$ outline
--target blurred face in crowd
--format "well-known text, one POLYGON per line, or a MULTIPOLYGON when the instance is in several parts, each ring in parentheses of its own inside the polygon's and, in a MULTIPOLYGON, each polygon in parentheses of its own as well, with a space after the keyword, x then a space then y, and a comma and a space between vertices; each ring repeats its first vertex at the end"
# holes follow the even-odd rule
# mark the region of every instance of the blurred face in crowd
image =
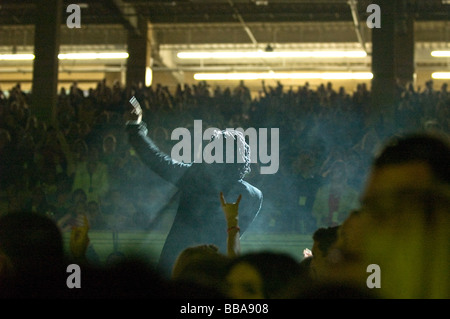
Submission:
POLYGON ((417 202, 421 198, 417 196, 420 192, 432 187, 435 181, 431 169, 426 163, 420 162, 411 162, 407 163, 387 165, 373 170, 370 175, 363 196, 363 207, 375 221, 375 224, 381 228, 389 226, 393 227, 397 226, 401 227, 403 223, 408 222, 408 219, 416 215, 421 215, 423 207, 417 202))
POLYGON ((380 265, 383 274, 381 278, 381 285, 387 296, 400 296, 400 298, 423 298, 423 297, 448 295, 448 285, 444 284, 448 276, 449 218, 449 187, 435 178, 430 166, 424 162, 412 161, 407 163, 386 165, 375 169, 371 172, 364 194, 362 209, 370 220, 370 226, 365 234, 367 255, 367 261, 371 263, 375 262, 380 265))
POLYGON ((347 180, 346 170, 345 166, 341 165, 337 165, 335 166, 334 166, 330 174, 330 181, 331 183, 336 185, 345 183, 347 180))
POLYGON ((73 200, 75 204, 79 203, 80 202, 86 203, 87 199, 87 198, 86 194, 83 191, 79 190, 75 190, 73 194, 73 200))
POLYGON ((363 253, 365 249, 364 236, 367 230, 370 225, 368 215, 361 212, 352 212, 347 219, 343 222, 338 231, 337 239, 334 248, 338 249, 345 254, 347 259, 357 259, 363 253))
POLYGON ((77 140, 74 144, 74 150, 73 150, 75 158, 80 161, 84 160, 87 157, 88 153, 88 148, 85 142, 81 141, 82 140, 77 140))
POLYGON ((261 299, 265 298, 263 290, 263 281, 260 274, 254 267, 244 261, 233 266, 230 270, 226 278, 229 288, 228 292, 229 296, 233 299, 261 299))
POLYGON ((429 165, 424 162, 412 161, 407 163, 385 165, 373 169, 368 179, 362 199, 362 211, 369 221, 370 225, 364 235, 364 239, 370 249, 370 253, 387 256, 387 251, 401 250, 415 241, 422 242, 427 230, 431 216, 436 215, 434 206, 438 203, 433 197, 433 188, 438 184, 429 165))
POLYGON ((335 280, 344 280, 359 283, 364 282, 367 277, 366 268, 368 264, 365 260, 365 254, 367 247, 366 235, 372 222, 371 221, 368 214, 360 211, 353 211, 340 226, 337 233, 336 241, 330 249, 326 257, 322 262, 322 267, 321 272, 322 278, 317 278, 324 280, 334 279, 335 280))
POLYGON ((116 141, 114 137, 112 136, 108 136, 104 139, 103 144, 103 151, 106 153, 113 153, 116 149, 116 141))
POLYGON ((348 279, 363 282, 367 277, 366 268, 368 264, 381 261, 378 257, 373 260, 374 256, 384 255, 383 259, 390 254, 394 247, 403 247, 399 243, 411 235, 412 228, 423 224, 423 209, 422 196, 417 195, 421 190, 425 190, 433 185, 434 178, 430 168, 426 163, 418 162, 410 162, 399 164, 393 164, 372 168, 362 195, 362 205, 360 211, 352 212, 342 224, 338 232, 337 240, 328 255, 325 266, 329 267, 328 275, 340 279, 348 279))
POLYGON ((81 215, 86 213, 86 204, 87 203, 79 202, 75 205, 74 209, 74 213, 77 215, 81 215))

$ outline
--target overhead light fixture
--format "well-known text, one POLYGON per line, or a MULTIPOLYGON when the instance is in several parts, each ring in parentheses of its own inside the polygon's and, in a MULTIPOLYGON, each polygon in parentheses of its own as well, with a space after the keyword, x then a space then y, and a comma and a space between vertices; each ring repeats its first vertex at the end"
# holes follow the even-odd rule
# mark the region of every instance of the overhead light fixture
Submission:
POLYGON ((431 77, 434 79, 450 79, 450 72, 436 72, 432 73, 431 77))
POLYGON ((152 69, 150 67, 146 67, 145 80, 145 86, 150 87, 152 83, 153 77, 152 69))
POLYGON ((16 61, 25 60, 32 60, 36 57, 32 54, 0 54, 0 60, 4 61, 9 60, 7 61, 11 61, 18 60, 16 61))
POLYGON ((124 59, 128 58, 129 54, 126 52, 115 52, 95 53, 91 53, 87 52, 89 53, 71 53, 59 54, 58 57, 59 59, 64 60, 70 59, 73 60, 78 60, 83 59, 81 60, 102 59, 124 59))
POLYGON ((223 59, 266 58, 363 58, 367 56, 367 52, 360 50, 356 51, 241 51, 243 52, 235 51, 209 52, 205 51, 191 52, 178 52, 177 57, 181 59, 223 59))
MULTIPOLYGON (((129 56, 127 52, 106 52, 102 53, 69 53, 59 54, 58 57, 61 60, 83 60, 106 59, 125 59, 129 56)), ((0 60, 18 61, 23 60, 35 60, 35 54, 0 54, 0 60)))
POLYGON ((446 51, 442 50, 443 51, 433 51, 431 52, 431 56, 436 57, 450 57, 450 51, 446 51))
POLYGON ((257 73, 239 73, 198 73, 194 74, 194 79, 197 80, 255 80, 278 79, 308 79, 331 80, 368 80, 373 78, 373 74, 370 72, 320 72, 322 73, 314 72, 306 73, 308 72, 282 73, 271 72, 257 73))

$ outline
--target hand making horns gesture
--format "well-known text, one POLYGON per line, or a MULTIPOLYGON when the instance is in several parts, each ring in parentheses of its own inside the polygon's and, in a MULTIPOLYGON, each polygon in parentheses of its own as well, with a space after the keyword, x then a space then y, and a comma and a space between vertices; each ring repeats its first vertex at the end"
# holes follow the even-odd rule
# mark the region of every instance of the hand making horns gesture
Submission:
POLYGON ((232 203, 227 203, 225 200, 223 192, 220 192, 220 196, 221 206, 224 213, 227 221, 228 227, 233 227, 237 226, 238 218, 238 209, 240 201, 242 197, 241 193, 237 198, 236 202, 232 203))

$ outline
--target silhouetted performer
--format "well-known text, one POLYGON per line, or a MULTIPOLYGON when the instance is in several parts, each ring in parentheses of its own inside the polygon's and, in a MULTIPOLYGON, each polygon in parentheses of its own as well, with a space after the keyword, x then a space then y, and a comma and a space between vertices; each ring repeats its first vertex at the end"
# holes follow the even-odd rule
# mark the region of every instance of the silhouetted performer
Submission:
POLYGON ((127 111, 127 123, 126 128, 129 134, 129 141, 143 162, 152 170, 166 180, 177 186, 180 196, 178 209, 162 250, 157 268, 164 276, 170 276, 175 259, 182 250, 189 246, 204 244, 216 244, 222 253, 226 254, 227 226, 221 207, 219 193, 223 192, 225 198, 235 199, 242 195, 239 209, 239 224, 241 237, 261 209, 263 197, 261 191, 242 179, 250 170, 250 150, 242 133, 232 130, 217 131, 210 140, 221 139, 223 143, 223 163, 188 163, 178 162, 162 152, 148 136, 148 131, 145 122, 142 122, 142 110, 138 104, 137 109, 127 111), (230 138, 234 140, 234 163, 225 163, 226 153, 226 141, 230 138), (241 161, 236 160, 240 157, 241 161))

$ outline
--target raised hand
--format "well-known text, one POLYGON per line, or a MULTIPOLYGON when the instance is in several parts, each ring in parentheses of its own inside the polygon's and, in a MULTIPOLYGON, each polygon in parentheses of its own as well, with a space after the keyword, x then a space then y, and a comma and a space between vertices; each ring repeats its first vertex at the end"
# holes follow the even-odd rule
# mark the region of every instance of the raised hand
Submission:
POLYGON ((126 108, 125 115, 125 120, 128 121, 133 121, 137 123, 138 124, 141 122, 142 118, 143 111, 141 106, 137 99, 136 99, 134 95, 129 101, 128 107, 126 108))
POLYGON ((239 195, 235 203, 227 203, 224 197, 224 196, 223 192, 220 192, 220 196, 221 206, 226 218, 228 228, 233 227, 237 227, 238 225, 238 214, 239 214, 238 210, 240 201, 243 195, 239 195))
POLYGON ((303 251, 303 257, 306 258, 311 257, 313 256, 312 252, 309 248, 305 248, 303 251))
POLYGON ((224 197, 223 192, 220 192, 220 196, 221 206, 226 218, 227 226, 227 234, 228 232, 227 241, 227 252, 228 256, 234 258, 240 254, 240 229, 238 225, 239 204, 242 197, 241 193, 237 199, 235 203, 227 203, 224 197))

